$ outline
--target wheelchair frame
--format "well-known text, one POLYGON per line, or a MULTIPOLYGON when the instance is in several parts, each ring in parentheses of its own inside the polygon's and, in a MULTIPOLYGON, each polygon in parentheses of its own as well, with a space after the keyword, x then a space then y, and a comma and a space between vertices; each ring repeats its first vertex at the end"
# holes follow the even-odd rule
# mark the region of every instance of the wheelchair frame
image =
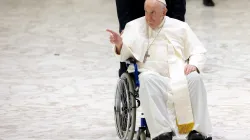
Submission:
MULTIPOLYGON (((143 117, 140 118, 140 126, 138 130, 139 131, 135 131, 136 121, 136 109, 140 106, 139 93, 139 88, 137 87, 138 83, 136 83, 135 79, 139 80, 138 79, 138 74, 136 74, 137 69, 135 72, 136 73, 132 73, 124 72, 121 76, 118 82, 116 89, 115 97, 114 114, 115 121, 117 134, 120 139, 121 140, 133 140, 134 138, 134 134, 137 133, 136 140, 146 140, 147 137, 150 138, 150 134, 147 126, 145 118, 143 117)), ((136 62, 132 59, 129 59, 127 65, 133 64, 137 68, 136 62)))

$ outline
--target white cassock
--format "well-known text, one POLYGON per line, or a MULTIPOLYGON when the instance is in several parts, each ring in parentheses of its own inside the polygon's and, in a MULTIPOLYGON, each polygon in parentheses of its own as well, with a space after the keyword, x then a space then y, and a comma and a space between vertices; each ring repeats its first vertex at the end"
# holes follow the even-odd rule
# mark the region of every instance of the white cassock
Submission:
MULTIPOLYGON (((211 136, 212 132, 212 128, 207 107, 207 94, 204 85, 200 76, 197 72, 193 72, 186 76, 184 74, 185 60, 189 59, 189 64, 197 67, 199 71, 201 71, 205 62, 205 55, 206 50, 190 28, 187 23, 167 17, 165 17, 159 28, 152 30, 146 23, 145 16, 127 23, 124 32, 122 36, 123 40, 123 45, 119 56, 121 63, 131 57, 136 58, 140 73, 142 74, 139 75, 140 87, 139 93, 141 104, 152 139, 162 133, 174 131, 177 136, 178 134, 176 120, 183 122, 183 123, 193 121, 194 125, 193 129, 201 133, 205 136, 211 136), (181 90, 176 90, 173 83, 174 79, 179 79, 179 85, 181 85, 181 90), (150 56, 145 59, 147 51, 150 56), (177 62, 176 55, 179 58, 177 62)), ((129 73, 133 71, 133 68, 131 65, 128 69, 129 73)))

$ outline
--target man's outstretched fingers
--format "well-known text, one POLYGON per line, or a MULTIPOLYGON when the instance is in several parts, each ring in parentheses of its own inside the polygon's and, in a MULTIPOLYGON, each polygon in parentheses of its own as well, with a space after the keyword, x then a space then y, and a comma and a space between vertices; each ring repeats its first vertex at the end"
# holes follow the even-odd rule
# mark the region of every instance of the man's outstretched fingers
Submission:
POLYGON ((114 35, 118 34, 117 33, 109 29, 106 29, 106 31, 114 35))

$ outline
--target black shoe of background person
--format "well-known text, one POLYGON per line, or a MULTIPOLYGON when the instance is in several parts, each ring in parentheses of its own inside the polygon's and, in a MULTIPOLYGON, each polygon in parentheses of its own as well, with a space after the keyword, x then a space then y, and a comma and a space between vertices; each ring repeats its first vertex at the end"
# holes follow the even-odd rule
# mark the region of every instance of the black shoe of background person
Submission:
POLYGON ((203 4, 206 6, 211 6, 211 7, 215 6, 215 2, 214 4, 213 0, 203 0, 203 4))

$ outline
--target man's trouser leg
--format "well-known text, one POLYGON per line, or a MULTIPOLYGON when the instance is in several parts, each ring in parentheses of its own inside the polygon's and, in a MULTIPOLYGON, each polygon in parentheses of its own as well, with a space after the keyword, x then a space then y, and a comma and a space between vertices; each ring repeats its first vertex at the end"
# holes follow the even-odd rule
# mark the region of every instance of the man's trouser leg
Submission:
POLYGON ((168 103, 167 105, 167 100, 170 101, 171 96, 169 92, 169 87, 168 82, 169 84, 169 78, 165 77, 162 76, 156 73, 148 72, 142 72, 139 76, 140 83, 139 98, 141 102, 142 109, 144 113, 147 123, 151 136, 151 138, 157 137, 159 135, 163 133, 170 132, 175 130, 175 126, 173 125, 175 117, 174 118, 174 113, 173 108, 168 103))
POLYGON ((202 135, 207 136, 211 136, 212 134, 212 127, 209 115, 207 104, 207 92, 206 92, 204 84, 200 76, 197 72, 192 72, 187 76, 188 84, 190 95, 191 102, 194 118, 195 125, 193 129, 201 133, 202 135))
MULTIPOLYGON (((167 132, 173 131, 177 134, 176 130, 174 108, 170 105, 172 105, 172 94, 170 93, 170 89, 168 84, 170 80, 166 77, 164 77, 158 74, 149 72, 144 72, 139 75, 140 82, 140 86, 139 97, 141 101, 142 108, 144 112, 145 116, 152 138, 157 136, 162 133, 167 132)), ((212 136, 212 129, 211 122, 209 116, 207 104, 207 95, 204 84, 200 76, 197 72, 192 72, 187 76, 188 86, 189 87, 191 103, 193 111, 194 119, 195 124, 194 129, 201 133, 205 136, 212 136)))

